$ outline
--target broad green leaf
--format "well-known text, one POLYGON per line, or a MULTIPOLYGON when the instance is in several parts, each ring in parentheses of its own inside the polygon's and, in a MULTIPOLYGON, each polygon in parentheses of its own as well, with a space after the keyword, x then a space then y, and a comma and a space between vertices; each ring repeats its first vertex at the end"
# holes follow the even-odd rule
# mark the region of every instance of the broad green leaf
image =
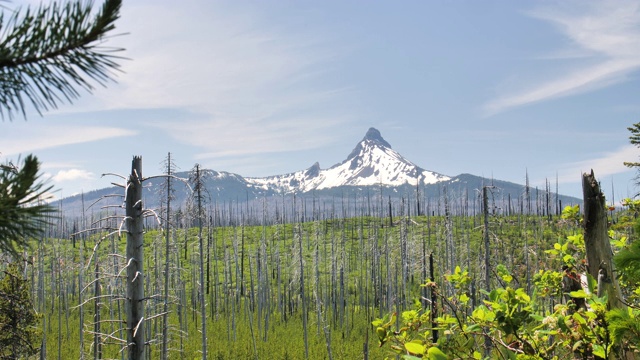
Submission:
POLYGON ((405 347, 408 352, 412 354, 420 354, 420 355, 424 354, 425 350, 425 346, 421 344, 413 342, 409 342, 404 344, 405 347))
POLYGON ((595 356, 603 359, 606 358, 605 349, 601 345, 597 344, 593 344, 593 347, 592 354, 595 356))
POLYGON ((543 321, 545 317, 537 314, 530 314, 529 316, 534 320, 538 322, 542 322, 543 321))
POLYGON ((439 349, 436 347, 430 347, 427 352, 429 360, 447 360, 447 356, 439 349))
POLYGON ((481 330, 481 326, 478 324, 472 324, 466 327, 466 332, 473 332, 481 330))
POLYGON ((407 310, 409 311, 404 311, 402 314, 402 318, 405 323, 406 323, 414 319, 418 316, 418 312, 415 310, 407 310))
POLYGON ((460 301, 465 304, 469 301, 469 297, 465 294, 464 293, 460 295, 459 298, 460 301))
POLYGON ((563 256, 563 262, 566 263, 572 263, 574 259, 572 255, 571 255, 568 254, 563 256))
POLYGON ((474 347, 475 347, 475 340, 473 336, 469 336, 465 345, 464 348, 470 350, 474 347))
POLYGON ((588 295, 584 290, 580 289, 581 290, 574 291, 569 293, 570 296, 574 298, 587 298, 588 296, 588 295))
POLYGON ((438 322, 442 324, 457 324, 457 319, 453 317, 447 316, 443 317, 439 317, 438 319, 438 322))
POLYGON ((486 319, 486 311, 484 307, 478 307, 472 311, 472 317, 480 321, 485 321, 486 319))
POLYGON ((586 325, 586 321, 583 316, 578 313, 574 313, 572 316, 573 319, 577 322, 582 325, 586 325))
POLYGON ((531 300, 529 296, 525 291, 523 288, 518 288, 516 291, 516 295, 518 299, 522 301, 522 302, 529 303, 531 300))
POLYGON ((499 297, 501 295, 501 291, 500 293, 499 289, 493 289, 489 294, 489 298, 490 300, 495 302, 499 297))
POLYGON ((574 352, 578 351, 578 349, 584 345, 583 341, 578 341, 573 345, 572 350, 574 352))
POLYGON ((564 316, 560 315, 559 317, 558 315, 558 319, 557 323, 560 329, 567 332, 568 331, 570 331, 570 329, 568 328, 566 320, 564 316))
POLYGON ((597 282, 596 280, 591 274, 587 273, 586 275, 587 279, 587 284, 589 291, 591 294, 595 294, 595 291, 597 286, 597 282))
POLYGON ((582 245, 584 241, 584 238, 582 234, 574 234, 576 235, 571 235, 566 238, 575 245, 582 245))

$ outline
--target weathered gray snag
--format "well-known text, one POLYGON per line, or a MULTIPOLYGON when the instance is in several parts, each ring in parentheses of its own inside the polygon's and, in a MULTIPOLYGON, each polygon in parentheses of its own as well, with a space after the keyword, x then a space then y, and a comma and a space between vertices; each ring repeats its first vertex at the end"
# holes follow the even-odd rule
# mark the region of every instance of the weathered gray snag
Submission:
POLYGON ((304 347, 305 345, 305 359, 309 358, 308 344, 307 321, 307 307, 305 291, 304 274, 304 260, 302 252, 302 239, 301 230, 299 229, 294 236, 298 238, 298 252, 300 271, 300 296, 302 300, 302 312, 304 347))
POLYGON ((169 297, 169 279, 170 247, 170 235, 171 227, 170 223, 171 211, 172 185, 172 168, 171 153, 169 152, 167 156, 166 178, 167 202, 166 206, 165 233, 165 256, 164 279, 163 304, 162 327, 162 340, 161 359, 166 360, 168 357, 168 315, 169 311, 168 307, 169 297))
POLYGON ((600 279, 598 286, 598 294, 608 294, 608 302, 609 308, 620 308, 625 307, 622 301, 621 291, 617 280, 614 274, 612 259, 613 254, 608 233, 607 213, 605 207, 605 198, 596 179, 592 170, 590 173, 584 173, 582 179, 584 203, 584 237, 587 261, 587 271, 595 279, 600 279), (604 288, 600 289, 603 284, 604 288))
MULTIPOLYGON (((584 237, 586 252, 588 273, 598 281, 597 295, 601 297, 606 294, 608 299, 608 309, 621 308, 626 309, 626 305, 623 300, 618 281, 614 273, 612 258, 613 254, 608 233, 608 222, 605 204, 605 198, 592 170, 589 174, 584 173, 582 179, 584 203, 584 237)), ((621 359, 639 359, 640 355, 623 350, 616 355, 621 359)))
MULTIPOLYGON (((487 293, 491 292, 491 282, 490 277, 491 271, 490 252, 489 229, 489 220, 488 197, 488 192, 489 186, 483 186, 482 191, 483 210, 484 218, 484 226, 483 233, 485 256, 485 265, 484 263, 485 269, 484 279, 485 281, 485 289, 487 293)), ((491 341, 488 335, 486 335, 484 341, 485 351, 485 356, 489 356, 492 346, 491 341)), ((527 178, 527 185, 528 183, 528 176, 527 178)))
POLYGON ((100 300, 101 294, 101 288, 99 276, 99 262, 96 256, 94 267, 94 282, 95 280, 94 289, 94 355, 94 359, 98 360, 102 358, 102 343, 100 339, 101 327, 101 304, 100 300))
POLYGON ((485 290, 490 293, 491 289, 490 281, 491 267, 490 257, 489 224, 488 196, 488 187, 484 186, 482 189, 482 194, 484 221, 483 235, 484 245, 484 262, 485 272, 484 276, 485 286, 485 290))
POLYGON ((127 332, 128 356, 129 360, 140 360, 145 359, 144 302, 143 240, 142 171, 142 158, 136 155, 132 162, 132 172, 127 182, 125 206, 125 221, 127 232, 126 256, 127 262, 127 286, 126 293, 128 302, 127 311, 127 332))
MULTIPOLYGON (((78 285, 79 291, 78 291, 79 315, 79 338, 80 356, 80 360, 85 360, 84 353, 84 316, 83 297, 84 279, 83 274, 84 270, 83 266, 85 261, 84 257, 85 235, 83 234, 80 238, 81 241, 79 245, 79 254, 80 258, 79 260, 81 265, 78 270, 78 285)), ((86 218, 84 212, 85 207, 84 204, 84 194, 81 195, 82 203, 82 224, 83 228, 86 228, 85 221, 86 218)), ((75 240, 75 234, 74 237, 75 240)))
POLYGON ((203 226, 202 219, 204 215, 203 200, 203 196, 202 192, 204 185, 199 163, 195 165, 195 175, 194 182, 196 194, 197 206, 198 241, 199 249, 199 287, 200 291, 199 296, 201 321, 202 349, 202 359, 207 360, 207 343, 206 320, 205 286, 204 279, 204 251, 202 230, 203 226))

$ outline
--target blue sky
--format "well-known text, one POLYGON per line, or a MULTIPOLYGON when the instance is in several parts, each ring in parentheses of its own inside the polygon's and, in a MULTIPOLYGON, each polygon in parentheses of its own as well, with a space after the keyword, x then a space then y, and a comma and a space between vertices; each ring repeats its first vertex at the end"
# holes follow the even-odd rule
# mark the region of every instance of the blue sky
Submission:
POLYGON ((32 153, 38 156, 59 197, 108 186, 115 178, 100 178, 104 172, 127 174, 133 154, 143 156, 143 175, 160 174, 162 161, 170 151, 181 171, 191 169, 196 162, 208 168, 251 176, 277 175, 304 169, 318 161, 323 169, 342 161, 370 127, 376 127, 396 151, 423 168, 452 176, 465 172, 524 184, 526 171, 533 186, 544 187, 545 178, 555 184, 556 176, 562 194, 581 196, 581 172, 593 169, 610 199, 613 185, 617 200, 635 194, 634 171, 624 168, 622 161, 637 161, 640 150, 628 144, 628 126, 640 120, 640 1, 280 1, 138 0, 124 3, 116 33, 127 33, 109 40, 106 45, 124 47, 122 67, 116 82, 41 116, 29 111, 26 122, 19 118, 0 124, 0 161, 32 153))

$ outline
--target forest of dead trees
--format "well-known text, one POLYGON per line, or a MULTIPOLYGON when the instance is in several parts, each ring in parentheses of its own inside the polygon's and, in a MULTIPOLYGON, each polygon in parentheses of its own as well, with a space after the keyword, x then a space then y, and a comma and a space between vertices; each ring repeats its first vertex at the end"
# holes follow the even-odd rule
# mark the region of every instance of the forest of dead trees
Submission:
MULTIPOLYGON (((33 247, 25 252, 24 274, 30 281, 34 307, 42 316, 40 326, 42 338, 41 355, 47 358, 140 359, 198 357, 220 359, 245 358, 383 358, 389 350, 379 346, 372 320, 416 308, 431 309, 437 301, 430 287, 422 286, 428 279, 438 284, 438 293, 450 298, 459 290, 444 278, 465 269, 471 279, 464 287, 472 309, 483 302, 485 290, 505 285, 502 275, 507 270, 515 286, 523 288, 529 296, 534 296, 536 276, 546 269, 561 269, 563 262, 545 252, 561 239, 580 230, 580 224, 557 215, 552 196, 532 198, 526 189, 511 210, 497 204, 499 189, 488 187, 453 197, 444 189, 439 198, 402 198, 334 199, 330 204, 292 196, 273 207, 256 208, 247 204, 212 204, 199 184, 203 175, 197 165, 189 182, 194 198, 186 207, 172 207, 171 187, 185 185, 173 177, 170 157, 167 162, 166 186, 161 209, 145 209, 139 188, 144 182, 139 158, 134 158, 131 175, 123 179, 122 190, 123 207, 89 204, 83 217, 66 219, 63 208, 33 247), (357 210, 345 204, 350 201, 362 205, 357 210)), ((553 311, 555 305, 567 301, 560 295, 544 299, 542 311, 553 311)), ((432 310, 448 312, 442 303, 432 310)))

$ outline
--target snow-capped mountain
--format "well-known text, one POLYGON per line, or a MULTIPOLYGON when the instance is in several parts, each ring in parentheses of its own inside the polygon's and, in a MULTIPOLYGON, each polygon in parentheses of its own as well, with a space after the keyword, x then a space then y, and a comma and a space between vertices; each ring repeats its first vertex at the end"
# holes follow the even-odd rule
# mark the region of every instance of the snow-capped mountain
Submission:
POLYGON ((321 169, 318 163, 305 170, 283 175, 271 176, 263 178, 244 178, 248 183, 264 190, 272 190, 285 193, 327 189, 343 186, 367 186, 376 185, 395 186, 423 184, 431 184, 450 180, 450 177, 434 172, 423 169, 408 160, 391 148, 390 144, 383 139, 379 131, 374 128, 370 128, 363 139, 356 146, 346 160, 327 169, 321 169))
MULTIPOLYGON (((208 198, 213 203, 251 202, 256 201, 262 206, 273 200, 283 202, 287 200, 283 195, 294 194, 300 198, 307 197, 331 199, 335 196, 362 196, 368 198, 372 189, 381 198, 408 198, 419 193, 429 198, 442 196, 442 190, 446 188, 448 196, 468 197, 473 191, 489 184, 498 189, 503 199, 520 199, 525 190, 523 185, 466 174, 451 177, 421 168, 408 160, 391 148, 390 144, 384 140, 377 129, 371 127, 345 160, 327 169, 321 169, 318 163, 305 170, 288 174, 257 178, 246 177, 223 171, 206 170, 205 186, 208 198), (420 190, 416 189, 416 184, 420 184, 420 190)), ((83 213, 83 203, 91 204, 107 195, 120 193, 123 189, 110 187, 63 199, 61 205, 66 213, 78 215, 83 213)), ((164 179, 154 178, 145 183, 144 191, 145 205, 150 208, 160 207, 160 203, 165 196, 163 188, 164 179)), ((174 185, 174 205, 183 206, 193 197, 187 186, 177 181, 174 185)), ((579 203, 579 199, 553 194, 563 204, 579 203)), ((188 172, 174 174, 185 179, 189 177, 188 172)), ((107 197, 107 201, 122 201, 118 198, 107 197)), ((119 205, 116 203, 103 203, 103 205, 119 205)))

